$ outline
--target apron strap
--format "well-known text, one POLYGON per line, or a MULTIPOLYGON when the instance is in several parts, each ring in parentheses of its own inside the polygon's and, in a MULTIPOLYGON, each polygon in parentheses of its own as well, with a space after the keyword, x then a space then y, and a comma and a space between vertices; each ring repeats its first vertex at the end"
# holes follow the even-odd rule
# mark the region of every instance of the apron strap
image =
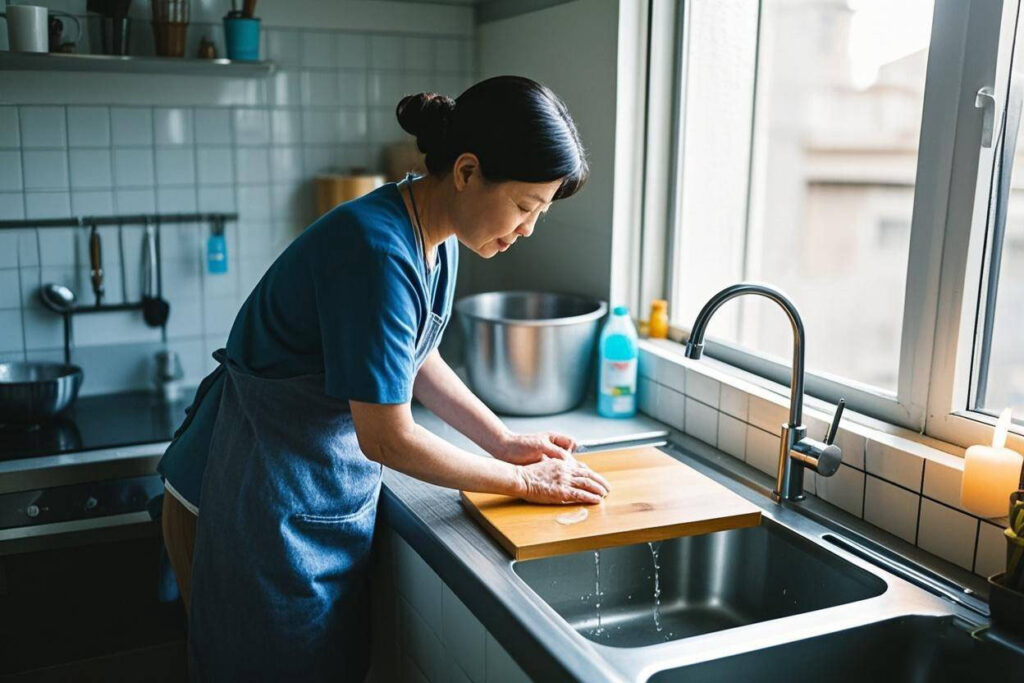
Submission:
POLYGON ((201 404, 202 400, 212 387, 224 373, 226 369, 225 364, 227 360, 226 349, 220 348, 215 351, 211 356, 219 363, 216 369, 204 378, 197 389, 195 397, 191 405, 185 409, 186 417, 178 429, 174 432, 173 439, 177 439, 180 435, 184 433, 193 420, 197 411, 198 406, 201 404))

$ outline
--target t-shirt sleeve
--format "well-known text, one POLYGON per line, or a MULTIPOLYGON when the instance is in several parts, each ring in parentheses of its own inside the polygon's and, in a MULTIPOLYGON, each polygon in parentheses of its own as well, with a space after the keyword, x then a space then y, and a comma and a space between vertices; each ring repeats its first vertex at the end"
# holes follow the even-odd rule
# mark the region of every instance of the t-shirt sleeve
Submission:
POLYGON ((368 251, 359 256, 325 267, 329 272, 316 273, 317 307, 322 339, 325 373, 325 390, 328 395, 341 399, 383 404, 405 403, 411 401, 415 367, 415 348, 418 325, 418 298, 414 271, 403 259, 390 253, 368 251))

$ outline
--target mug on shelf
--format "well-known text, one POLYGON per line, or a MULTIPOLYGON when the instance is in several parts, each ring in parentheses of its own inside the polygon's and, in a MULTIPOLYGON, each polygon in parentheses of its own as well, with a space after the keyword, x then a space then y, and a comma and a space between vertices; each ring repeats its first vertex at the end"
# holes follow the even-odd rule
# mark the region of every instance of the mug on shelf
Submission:
POLYGON ((22 5, 10 5, 0 16, 6 19, 10 50, 14 52, 28 52, 47 53, 49 48, 48 23, 48 9, 42 6, 22 5))
POLYGON ((179 57, 184 57, 189 21, 189 0, 152 0, 151 4, 153 17, 153 24, 156 52, 158 56, 179 57))
POLYGON ((260 44, 260 19, 243 16, 239 13, 231 12, 223 20, 225 36, 226 51, 228 59, 243 61, 258 61, 260 44))
POLYGON ((50 52, 73 52, 76 45, 80 39, 82 34, 81 25, 77 17, 69 13, 51 10, 49 14, 48 25, 48 40, 50 52), (64 39, 65 22, 60 17, 70 20, 74 27, 74 38, 69 40, 64 39))

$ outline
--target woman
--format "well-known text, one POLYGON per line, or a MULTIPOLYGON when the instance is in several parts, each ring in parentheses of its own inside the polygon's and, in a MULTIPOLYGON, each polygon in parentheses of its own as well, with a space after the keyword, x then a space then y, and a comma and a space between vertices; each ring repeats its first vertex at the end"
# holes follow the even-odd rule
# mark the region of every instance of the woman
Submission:
POLYGON ((402 99, 397 118, 426 155, 427 176, 384 186, 321 217, 285 250, 263 277, 240 310, 225 348, 214 354, 220 365, 201 385, 189 414, 161 463, 167 490, 163 519, 167 548, 189 612, 189 651, 195 677, 204 680, 362 680, 369 664, 369 620, 365 578, 383 465, 441 486, 511 495, 541 503, 597 503, 608 493, 607 481, 573 459, 574 441, 561 434, 515 435, 466 388, 435 350, 451 313, 459 243, 487 259, 532 233, 536 220, 554 201, 574 194, 589 172, 577 131, 563 103, 547 88, 522 77, 497 77, 472 86, 456 100, 426 93, 402 99), (415 424, 409 405, 413 397, 495 457, 483 458, 460 450, 415 424))

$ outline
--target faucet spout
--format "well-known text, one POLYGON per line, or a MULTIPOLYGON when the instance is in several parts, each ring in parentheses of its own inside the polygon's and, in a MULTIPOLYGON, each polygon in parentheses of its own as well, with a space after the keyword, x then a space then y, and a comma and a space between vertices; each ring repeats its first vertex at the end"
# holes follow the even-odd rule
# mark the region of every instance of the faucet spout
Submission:
POLYGON ((790 321, 793 333, 793 346, 789 424, 795 428, 802 424, 802 404, 804 387, 805 335, 802 319, 796 307, 785 294, 774 288, 764 284, 744 282, 729 286, 717 293, 707 302, 698 314, 686 345, 685 357, 696 360, 702 357, 707 326, 716 311, 726 302, 743 295, 757 295, 768 299, 779 305, 785 312, 790 321))
POLYGON ((823 442, 808 438, 802 420, 805 367, 805 332, 800 314, 788 297, 775 288, 760 283, 739 283, 722 289, 708 301, 698 314, 686 345, 686 357, 697 361, 703 354, 705 333, 710 320, 718 309, 727 301, 743 295, 757 295, 773 301, 783 309, 790 321, 793 334, 793 345, 790 406, 788 424, 781 425, 779 461, 776 485, 773 495, 775 501, 803 499, 803 471, 807 466, 822 476, 830 476, 838 470, 842 452, 833 442, 843 410, 844 400, 840 402, 832 424, 823 442))

